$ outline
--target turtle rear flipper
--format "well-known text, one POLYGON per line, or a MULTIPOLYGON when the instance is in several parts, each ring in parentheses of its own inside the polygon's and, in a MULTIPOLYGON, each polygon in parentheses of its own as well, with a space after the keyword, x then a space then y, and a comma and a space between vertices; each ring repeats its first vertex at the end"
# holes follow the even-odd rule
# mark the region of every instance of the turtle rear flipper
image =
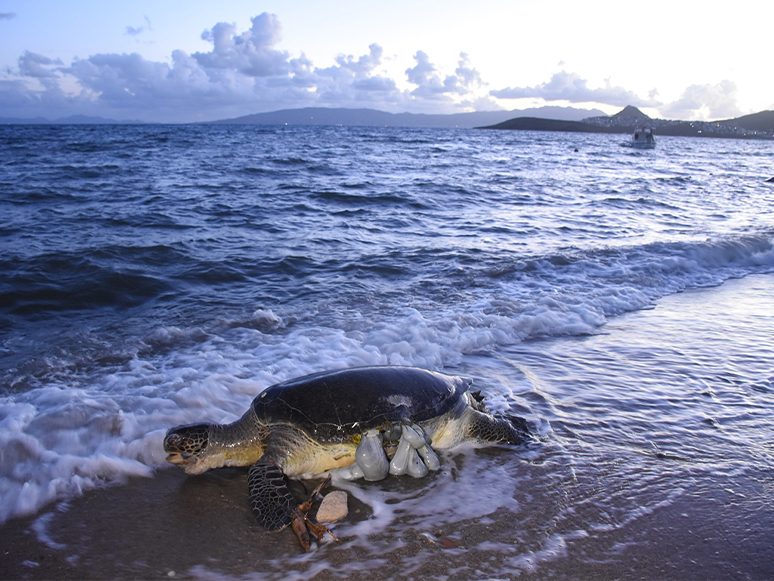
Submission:
POLYGON ((468 422, 468 436, 473 439, 486 442, 501 442, 516 445, 521 444, 532 437, 528 425, 524 418, 508 414, 502 414, 490 415, 470 408, 466 413, 469 413, 468 422))
POLYGON ((279 467, 271 460, 264 456, 249 469, 248 478, 250 501, 253 512, 261 526, 271 531, 279 531, 291 524, 293 511, 298 507, 298 503, 289 491, 283 474, 279 467))

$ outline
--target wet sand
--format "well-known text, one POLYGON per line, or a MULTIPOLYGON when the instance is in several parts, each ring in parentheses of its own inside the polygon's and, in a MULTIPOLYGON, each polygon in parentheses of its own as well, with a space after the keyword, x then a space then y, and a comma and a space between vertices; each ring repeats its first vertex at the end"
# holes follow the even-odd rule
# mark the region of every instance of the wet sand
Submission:
MULTIPOLYGON (((429 533, 403 531, 397 544, 389 533, 375 536, 369 541, 386 549, 383 560, 361 563, 358 548, 350 546, 352 539, 343 537, 341 546, 328 542, 304 556, 290 530, 274 534, 263 531, 255 524, 247 506, 245 475, 235 471, 190 480, 175 470, 163 470, 152 479, 136 479, 125 486, 89 492, 65 509, 55 507, 39 516, 10 521, 2 527, 0 574, 1 579, 85 579, 294 578, 335 579, 361 579, 367 570, 369 579, 387 579, 401 576, 417 578, 488 579, 486 569, 498 552, 470 548, 495 539, 530 544, 514 532, 514 523, 508 514, 496 515, 485 526, 441 527, 429 533), (405 563, 415 558, 416 566, 407 571, 405 563), (277 560, 285 560, 287 577, 277 560), (322 568, 314 567, 317 558, 322 568)), ((543 549, 556 555, 525 552, 525 557, 509 578, 523 577, 532 571, 540 578, 579 579, 770 579, 774 574, 774 565, 770 560, 771 532, 774 528, 774 508, 763 503, 770 492, 762 482, 759 499, 740 499, 732 492, 720 491, 712 498, 687 498, 638 520, 635 530, 600 532, 557 544, 543 543, 543 549), (620 560, 592 560, 620 542, 620 560)), ((354 520, 369 516, 367 507, 351 505, 354 520)), ((552 522, 545 522, 542 533, 550 536, 552 522)))
MULTIPOLYGON (((361 539, 350 534, 375 516, 370 507, 350 497, 350 513, 346 523, 333 528, 341 537, 340 545, 328 540, 304 555, 289 529, 276 534, 263 531, 252 518, 247 501, 246 471, 228 468, 191 479, 175 468, 159 470, 153 478, 136 478, 124 485, 86 492, 82 497, 48 507, 31 517, 13 519, 0 527, 0 579, 361 579, 418 578, 426 579, 550 578, 555 579, 774 579, 771 533, 774 529, 774 468, 769 441, 767 456, 756 466, 731 479, 697 472, 694 481, 669 484, 685 490, 667 502, 654 502, 629 522, 615 522, 615 515, 610 516, 611 527, 589 527, 589 523, 605 521, 599 505, 586 499, 605 487, 623 487, 620 481, 606 481, 604 473, 578 467, 569 478, 557 479, 552 475, 568 468, 553 463, 551 458, 536 462, 512 461, 498 449, 477 449, 465 456, 445 457, 451 471, 448 475, 431 475, 432 482, 455 479, 472 465, 486 470, 506 467, 518 483, 514 491, 518 512, 501 508, 481 519, 433 524, 428 517, 415 527, 411 516, 396 511, 393 523, 361 539), (552 483, 534 491, 529 483, 552 483)), ((757 285, 757 292, 772 288, 771 277, 750 277, 711 290, 713 304, 736 301, 757 285)), ((363 484, 373 490, 398 491, 405 499, 423 495, 429 482, 390 478, 382 483, 363 484)), ((684 294, 669 298, 655 310, 637 313, 638 325, 645 318, 669 320, 669 309, 689 309, 697 295, 684 294)), ((622 323, 603 340, 616 341, 627 325, 622 323)), ((682 461, 664 455, 652 461, 668 463, 682 461)), ((759 314, 760 324, 769 325, 772 316, 759 314)), ((301 499, 307 492, 299 483, 294 492, 301 499)), ((628 490, 609 491, 626 499, 628 490)))

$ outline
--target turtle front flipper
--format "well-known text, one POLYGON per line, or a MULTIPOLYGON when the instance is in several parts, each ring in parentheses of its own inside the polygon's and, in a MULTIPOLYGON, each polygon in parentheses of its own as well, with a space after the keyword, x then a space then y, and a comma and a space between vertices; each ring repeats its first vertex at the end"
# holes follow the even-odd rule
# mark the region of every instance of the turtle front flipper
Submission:
POLYGON ((270 459, 265 457, 250 467, 248 474, 248 482, 251 508, 260 525, 271 531, 279 531, 291 524, 293 512, 299 505, 288 489, 282 470, 270 459))
POLYGON ((307 515, 315 498, 330 479, 330 475, 320 484, 305 503, 299 504, 289 491, 284 475, 278 466, 268 458, 264 457, 253 465, 248 472, 248 482, 251 507, 259 523, 265 528, 271 531, 279 531, 290 525, 303 548, 308 551, 311 545, 310 532, 319 541, 326 532, 338 541, 328 527, 314 522, 307 515))

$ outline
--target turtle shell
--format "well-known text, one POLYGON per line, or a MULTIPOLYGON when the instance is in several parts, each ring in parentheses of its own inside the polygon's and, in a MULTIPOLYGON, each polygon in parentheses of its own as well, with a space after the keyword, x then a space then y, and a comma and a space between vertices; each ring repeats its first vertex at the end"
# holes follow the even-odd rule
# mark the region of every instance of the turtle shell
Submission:
POLYGON ((470 379, 417 368, 390 366, 378 367, 363 367, 315 374, 295 379, 269 387, 254 400, 253 407, 259 420, 266 424, 289 423, 302 428, 320 440, 330 440, 361 433, 388 423, 421 422, 441 415, 451 410, 472 383, 470 379))

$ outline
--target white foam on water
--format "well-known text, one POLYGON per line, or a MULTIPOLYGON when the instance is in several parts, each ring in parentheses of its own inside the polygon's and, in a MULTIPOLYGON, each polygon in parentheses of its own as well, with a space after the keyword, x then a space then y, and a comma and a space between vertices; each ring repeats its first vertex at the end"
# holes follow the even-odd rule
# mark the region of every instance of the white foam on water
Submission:
POLYGON ((478 446, 464 444, 441 454, 441 469, 427 477, 415 481, 408 481, 409 489, 388 487, 382 484, 364 485, 360 483, 335 480, 333 485, 346 491, 371 509, 372 513, 367 519, 353 524, 342 523, 336 527, 336 534, 353 538, 352 544, 359 546, 367 553, 371 553, 373 548, 368 539, 399 527, 430 534, 437 527, 465 521, 478 521, 502 510, 516 514, 520 512, 520 506, 515 498, 517 489, 523 482, 513 474, 510 463, 499 464, 477 456, 478 446))
POLYGON ((513 556, 506 559, 505 564, 506 569, 512 569, 520 570, 528 574, 535 573, 539 570, 540 565, 549 562, 554 561, 567 556, 567 541, 577 539, 588 537, 589 535, 584 529, 561 534, 557 532, 544 541, 541 548, 536 551, 531 551, 513 556))
POLYGON ((135 413, 124 413, 110 397, 96 398, 81 390, 64 391, 53 387, 29 392, 30 399, 25 402, 6 402, 0 406, 0 448, 0 521, 18 515, 35 513, 41 506, 58 499, 70 497, 108 482, 123 481, 129 476, 150 476, 161 455, 152 444, 163 435, 159 430, 145 430, 140 416, 135 413))
POLYGON ((62 550, 66 548, 66 545, 57 542, 52 539, 48 532, 48 527, 50 522, 56 515, 52 512, 39 516, 35 521, 34 521, 31 528, 35 533, 37 538, 41 543, 54 550, 62 550))

